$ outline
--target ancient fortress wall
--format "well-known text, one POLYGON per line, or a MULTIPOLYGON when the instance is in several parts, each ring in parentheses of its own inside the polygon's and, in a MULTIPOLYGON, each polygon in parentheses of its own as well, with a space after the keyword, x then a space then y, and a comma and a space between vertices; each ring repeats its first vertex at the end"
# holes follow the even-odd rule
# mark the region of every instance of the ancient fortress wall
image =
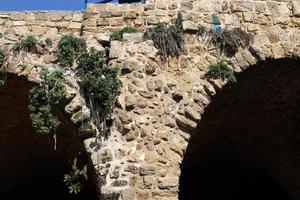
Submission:
MULTIPOLYGON (((51 38, 56 45, 61 35, 69 33, 82 36, 87 40, 88 46, 103 49, 102 44, 109 42, 109 34, 126 26, 136 27, 140 32, 151 26, 161 23, 174 23, 179 11, 182 13, 186 44, 184 54, 178 58, 172 58, 168 64, 160 61, 152 41, 142 41, 142 33, 128 34, 123 41, 110 41, 110 65, 117 65, 127 73, 119 74, 123 85, 113 116, 114 124, 111 130, 111 135, 108 140, 102 141, 100 149, 94 149, 91 144, 96 138, 89 138, 84 141, 98 176, 99 186, 106 199, 114 193, 120 194, 120 198, 124 200, 169 199, 178 199, 180 167, 190 136, 196 129, 204 110, 218 90, 222 88, 227 82, 222 80, 208 80, 203 76, 208 70, 208 65, 223 59, 229 59, 231 63, 230 67, 236 72, 241 72, 249 67, 263 60, 283 58, 300 56, 300 1, 296 0, 274 1, 241 1, 203 0, 153 1, 149 0, 144 4, 121 5, 111 4, 95 5, 90 3, 86 12, 26 12, 0 13, 0 32, 3 36, 0 40, 0 46, 8 52, 14 42, 19 40, 23 35, 35 35, 40 39, 51 38), (254 41, 249 49, 242 49, 233 57, 227 58, 211 47, 207 46, 205 42, 197 39, 194 33, 199 25, 211 27, 211 14, 216 14, 220 19, 222 27, 240 27, 254 35, 254 41)), ((38 81, 37 69, 42 66, 58 67, 57 62, 54 57, 57 51, 54 47, 43 55, 30 55, 10 56, 9 72, 28 76, 30 81, 38 81), (24 72, 20 71, 17 67, 21 62, 31 66, 24 72)), ((70 104, 66 106, 66 112, 72 115, 71 119, 76 125, 81 119, 90 120, 90 115, 74 78, 66 76, 69 81, 68 91, 73 98, 70 104)))

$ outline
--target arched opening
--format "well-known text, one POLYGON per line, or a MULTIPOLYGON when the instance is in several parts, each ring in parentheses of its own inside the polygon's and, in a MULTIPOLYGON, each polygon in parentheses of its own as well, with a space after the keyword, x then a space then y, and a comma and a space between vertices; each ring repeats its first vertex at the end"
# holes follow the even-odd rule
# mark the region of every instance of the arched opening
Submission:
POLYGON ((89 180, 80 194, 76 195, 70 195, 68 190, 63 181, 64 174, 69 173, 72 165, 72 160, 80 154, 81 159, 87 159, 82 143, 77 133, 77 128, 73 126, 64 113, 58 111, 61 121, 61 125, 57 132, 57 151, 54 150, 52 137, 36 133, 32 128, 28 108, 28 101, 29 91, 33 83, 28 82, 25 78, 13 75, 9 75, 7 81, 4 86, 0 88, 0 189, 0 199, 27 199, 38 200, 42 199, 47 200, 61 199, 68 200, 78 199, 79 200, 84 199, 97 200, 97 195, 96 188, 93 182, 93 171, 89 168, 89 180))
POLYGON ((180 200, 199 199, 208 200, 223 199, 238 200, 265 199, 300 200, 300 194, 300 66, 300 62, 292 59, 281 59, 279 60, 271 60, 252 67, 237 75, 238 81, 235 85, 227 85, 212 98, 212 102, 207 108, 201 121, 191 139, 181 167, 180 188, 180 200))

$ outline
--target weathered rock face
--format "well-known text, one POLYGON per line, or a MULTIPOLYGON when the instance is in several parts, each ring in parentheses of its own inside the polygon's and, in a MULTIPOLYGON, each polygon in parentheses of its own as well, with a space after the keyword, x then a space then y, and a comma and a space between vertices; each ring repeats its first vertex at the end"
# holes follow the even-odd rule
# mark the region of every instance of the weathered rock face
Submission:
POLYGON ((223 80, 207 80, 204 75, 208 70, 208 65, 223 59, 228 59, 231 67, 236 72, 241 72, 262 61, 283 58, 300 58, 299 36, 299 28, 300 22, 298 1, 211 1, 203 0, 153 1, 149 0, 144 4, 119 5, 111 4, 89 5, 87 13, 75 12, 66 12, 62 13, 50 12, 2 13, 0 17, 0 32, 3 36, 0 40, 1 48, 9 52, 14 42, 20 39, 22 35, 32 34, 38 37, 41 41, 48 37, 53 40, 53 47, 45 49, 37 54, 25 54, 17 56, 10 54, 9 59, 10 63, 9 68, 10 73, 27 76, 30 81, 39 82, 38 71, 42 68, 51 68, 55 69, 59 67, 56 58, 57 51, 55 47, 61 35, 69 33, 80 35, 86 39, 88 46, 101 50, 109 46, 110 66, 119 66, 120 71, 119 77, 123 84, 116 106, 113 111, 112 116, 114 120, 110 135, 106 141, 98 139, 94 124, 90 122, 91 112, 88 108, 78 86, 76 77, 72 71, 68 71, 65 76, 70 102, 64 109, 70 116, 71 121, 80 127, 80 133, 84 140, 85 149, 89 152, 103 198, 138 199, 178 199, 179 188, 180 166, 190 138, 196 131, 205 109, 227 82, 223 80), (109 34, 126 26, 135 26, 141 31, 160 22, 173 23, 177 17, 178 11, 182 11, 183 23, 186 32, 185 37, 185 52, 178 58, 172 58, 166 63, 161 62, 152 41, 142 41, 142 34, 126 34, 123 41, 109 41, 109 34), (249 48, 241 49, 235 56, 228 58, 210 46, 201 38, 197 39, 193 33, 200 24, 211 28, 211 14, 216 14, 220 19, 222 27, 241 27, 254 35, 254 42, 249 48), (19 66, 24 64, 29 66, 23 71, 19 66))

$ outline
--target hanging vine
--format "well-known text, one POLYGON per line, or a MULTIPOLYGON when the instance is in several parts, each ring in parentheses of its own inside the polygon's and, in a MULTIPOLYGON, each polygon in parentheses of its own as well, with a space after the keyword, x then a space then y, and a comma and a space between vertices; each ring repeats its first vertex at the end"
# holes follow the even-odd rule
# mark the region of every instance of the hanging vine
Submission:
POLYGON ((65 84, 62 70, 50 71, 43 69, 40 74, 43 81, 39 86, 34 86, 30 91, 29 109, 30 113, 30 117, 32 121, 32 126, 37 133, 44 134, 49 134, 54 131, 53 135, 55 140, 55 149, 56 147, 56 130, 59 126, 60 122, 58 118, 52 114, 53 110, 53 106, 58 104, 65 98, 66 94, 65 84))

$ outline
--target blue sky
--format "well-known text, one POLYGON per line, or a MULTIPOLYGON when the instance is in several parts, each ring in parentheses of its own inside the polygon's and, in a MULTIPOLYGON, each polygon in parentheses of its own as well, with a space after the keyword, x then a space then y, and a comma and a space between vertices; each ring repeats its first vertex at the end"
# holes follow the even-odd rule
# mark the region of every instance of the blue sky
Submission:
MULTIPOLYGON (((84 0, 0 0, 0 10, 2 11, 33 10, 80 10, 82 9, 84 4, 84 0)), ((94 2, 97 0, 87 0, 90 2, 94 2)))

